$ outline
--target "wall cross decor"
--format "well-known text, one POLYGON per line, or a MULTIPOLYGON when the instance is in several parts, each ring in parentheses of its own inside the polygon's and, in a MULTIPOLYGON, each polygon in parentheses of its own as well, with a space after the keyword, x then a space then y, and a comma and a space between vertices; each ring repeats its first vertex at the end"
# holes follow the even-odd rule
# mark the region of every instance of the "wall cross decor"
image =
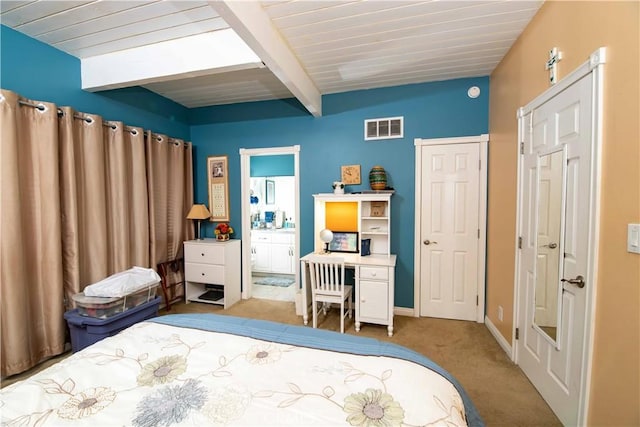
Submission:
POLYGON ((554 46, 549 52, 549 59, 546 63, 546 69, 549 70, 549 80, 551 85, 554 85, 557 81, 557 66, 558 62, 562 59, 562 53, 554 46))

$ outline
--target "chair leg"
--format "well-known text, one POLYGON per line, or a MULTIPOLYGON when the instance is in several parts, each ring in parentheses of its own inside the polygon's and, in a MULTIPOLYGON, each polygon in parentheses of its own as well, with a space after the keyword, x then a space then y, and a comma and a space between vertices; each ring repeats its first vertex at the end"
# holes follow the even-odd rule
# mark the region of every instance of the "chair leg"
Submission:
POLYGON ((317 318, 318 314, 317 303, 315 302, 314 301, 312 305, 313 313, 313 328, 317 328, 317 318))
POLYGON ((351 298, 350 297, 348 302, 349 310, 349 317, 351 320, 352 316, 353 308, 353 303, 351 298))
POLYGON ((344 321, 345 317, 344 306, 344 299, 341 303, 340 310, 341 329, 341 333, 345 334, 344 333, 344 321))

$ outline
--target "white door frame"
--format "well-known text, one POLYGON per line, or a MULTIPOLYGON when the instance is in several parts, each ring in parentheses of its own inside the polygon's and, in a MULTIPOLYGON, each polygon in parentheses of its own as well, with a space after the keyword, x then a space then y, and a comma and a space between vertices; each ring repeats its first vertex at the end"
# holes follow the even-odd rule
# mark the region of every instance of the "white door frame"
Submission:
MULTIPOLYGON (((601 169, 603 106, 603 89, 604 83, 603 70, 606 59, 606 48, 600 48, 590 55, 589 60, 526 105, 518 110, 517 115, 519 119, 557 95, 589 73, 593 73, 593 110, 591 150, 591 180, 590 184, 591 216, 589 220, 589 229, 587 257, 587 277, 591 277, 590 286, 585 287, 586 297, 586 303, 585 324, 582 357, 583 364, 579 392, 578 425, 587 425, 592 363, 596 300, 596 293, 599 241, 600 207, 601 169)), ((520 252, 518 248, 518 238, 521 234, 522 196, 521 182, 522 166, 522 157, 518 149, 517 170, 517 214, 515 243, 514 310, 512 338, 512 359, 518 365, 518 345, 516 345, 516 329, 522 326, 517 324, 520 310, 525 310, 519 306, 520 288, 518 278, 519 278, 520 252)), ((519 126, 518 133, 518 145, 523 140, 526 130, 519 126)))
POLYGON ((421 147, 427 146, 453 144, 478 143, 480 147, 480 160, 478 221, 480 231, 478 242, 478 262, 477 287, 478 303, 476 309, 476 322, 484 324, 485 300, 486 241, 487 192, 487 154, 489 138, 488 134, 474 136, 445 138, 425 139, 418 138, 414 139, 415 150, 415 195, 414 234, 415 238, 414 245, 414 317, 420 317, 421 285, 420 281, 421 273, 421 253, 423 246, 420 240, 420 219, 422 215, 422 206, 421 202, 423 170, 421 147))
POLYGON ((249 149, 242 148, 239 150, 241 165, 241 210, 242 248, 242 299, 247 299, 251 298, 251 280, 252 276, 251 267, 251 224, 250 215, 251 211, 250 204, 250 157, 255 156, 287 155, 291 153, 294 157, 294 181, 296 224, 294 231, 295 235, 295 249, 294 253, 295 261, 295 283, 299 283, 299 278, 300 272, 299 268, 300 234, 300 193, 299 160, 300 145, 292 146, 249 149))

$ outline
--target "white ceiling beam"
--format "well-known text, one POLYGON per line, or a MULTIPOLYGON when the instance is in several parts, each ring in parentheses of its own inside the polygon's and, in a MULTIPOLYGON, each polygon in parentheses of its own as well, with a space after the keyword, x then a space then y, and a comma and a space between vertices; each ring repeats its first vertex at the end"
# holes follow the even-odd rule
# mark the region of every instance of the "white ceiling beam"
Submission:
POLYGON ((115 52, 81 59, 82 89, 90 91, 97 91, 127 87, 184 78, 201 76, 242 69, 264 67, 262 61, 232 29, 226 29, 115 52))
POLYGON ((233 28, 260 58, 271 71, 305 107, 313 116, 318 117, 322 115, 322 105, 321 94, 296 57, 273 24, 267 13, 262 8, 259 1, 216 0, 212 0, 208 2, 232 29, 233 28))

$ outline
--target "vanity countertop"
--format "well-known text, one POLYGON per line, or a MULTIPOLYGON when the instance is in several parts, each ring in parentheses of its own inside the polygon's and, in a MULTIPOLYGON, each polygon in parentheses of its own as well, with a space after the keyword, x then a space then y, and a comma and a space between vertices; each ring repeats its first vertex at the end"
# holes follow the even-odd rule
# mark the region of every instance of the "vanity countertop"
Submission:
POLYGON ((251 229, 251 232, 256 232, 275 233, 295 233, 295 228, 270 228, 272 229, 264 228, 255 228, 251 229))

